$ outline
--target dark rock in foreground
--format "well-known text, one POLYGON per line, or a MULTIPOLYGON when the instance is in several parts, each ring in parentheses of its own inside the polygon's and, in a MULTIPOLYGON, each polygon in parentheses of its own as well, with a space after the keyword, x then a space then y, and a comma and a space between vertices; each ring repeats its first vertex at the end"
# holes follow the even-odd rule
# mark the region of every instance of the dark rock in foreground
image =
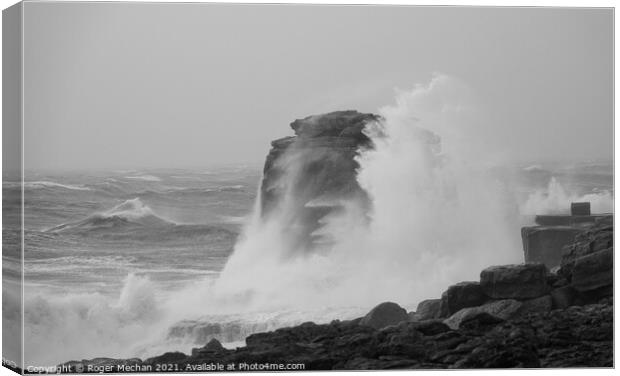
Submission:
MULTIPOLYGON (((256 334, 247 338, 247 346, 235 350, 217 349, 210 351, 195 351, 191 357, 178 353, 169 353, 159 357, 149 359, 139 365, 173 364, 179 371, 190 372, 196 369, 196 365, 211 364, 303 364, 305 370, 354 369, 468 368, 597 367, 613 367, 613 309, 611 299, 603 299, 599 303, 583 306, 575 306, 543 313, 531 313, 514 319, 504 320, 494 315, 483 312, 473 315, 462 321, 456 331, 437 320, 428 320, 420 322, 405 322, 379 329, 360 324, 359 320, 336 322, 324 325, 308 323, 296 327, 279 329, 273 332, 256 334)), ((82 361, 87 365, 90 361, 82 361)))

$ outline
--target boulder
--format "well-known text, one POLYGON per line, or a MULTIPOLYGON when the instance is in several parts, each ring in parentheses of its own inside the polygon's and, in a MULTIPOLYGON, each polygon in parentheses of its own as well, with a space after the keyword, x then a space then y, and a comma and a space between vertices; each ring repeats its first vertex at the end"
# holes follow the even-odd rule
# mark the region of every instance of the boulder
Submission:
POLYGON ((576 259, 573 268, 571 284, 575 289, 582 292, 594 290, 604 287, 613 285, 613 248, 609 248, 604 250, 598 251, 576 259))
POLYGON ((526 264, 495 266, 484 269, 481 273, 480 285, 485 294, 494 299, 519 299, 521 300, 539 297, 548 293, 548 287, 546 278, 547 274, 547 269, 544 264, 538 263, 530 263, 526 264))
POLYGON ((217 339, 213 338, 203 347, 201 348, 196 348, 192 349, 192 356, 197 356, 220 352, 226 350, 222 345, 217 339))
POLYGON ((440 317, 441 299, 429 299, 420 302, 417 307, 416 312, 416 317, 420 320, 435 319, 440 317))
MULTIPOLYGON (((490 315, 501 320, 506 320, 518 314, 519 310, 522 306, 522 303, 513 299, 506 299, 487 303, 477 307, 473 307, 465 308, 457 312, 448 318, 444 320, 444 323, 454 330, 459 329, 462 323, 467 321, 483 313, 487 315, 482 316, 490 315)), ((485 320, 486 323, 489 320, 485 320)))
POLYGON ((442 294, 442 297, 440 303, 440 317, 448 317, 453 314, 464 308, 472 307, 481 305, 488 299, 478 282, 461 282, 451 286, 442 294))
POLYGON ((408 321, 409 318, 406 310, 395 303, 391 302, 384 302, 374 308, 360 321, 360 325, 369 326, 378 329, 397 324, 404 321, 408 321))

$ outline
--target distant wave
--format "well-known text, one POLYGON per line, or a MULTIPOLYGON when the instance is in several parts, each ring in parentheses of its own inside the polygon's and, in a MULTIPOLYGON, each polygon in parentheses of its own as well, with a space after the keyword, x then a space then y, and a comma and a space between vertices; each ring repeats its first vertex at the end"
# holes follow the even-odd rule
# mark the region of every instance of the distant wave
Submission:
POLYGON ((26 260, 26 268, 28 273, 50 273, 82 271, 90 269, 126 269, 130 268, 132 264, 136 262, 136 258, 132 256, 117 255, 97 256, 88 255, 86 256, 68 256, 53 258, 48 258, 37 260, 26 260))
POLYGON ((153 182, 157 182, 161 181, 161 178, 158 177, 153 175, 139 175, 137 176, 127 176, 124 178, 128 179, 139 180, 153 182))
MULTIPOLYGON (((36 189, 57 188, 69 190, 88 191, 92 189, 82 185, 76 185, 64 184, 48 181, 28 181, 24 182, 24 189, 36 189)), ((17 188, 21 187, 21 182, 4 182, 3 186, 10 188, 17 188)))
POLYGON ((72 230, 93 230, 125 227, 129 225, 148 226, 156 226, 175 225, 175 223, 167 220, 155 214, 152 209, 143 203, 139 198, 127 200, 126 201, 105 212, 95 214, 81 221, 68 223, 60 225, 48 230, 50 232, 58 232, 72 230))
POLYGON ((116 206, 112 209, 100 215, 105 218, 118 217, 133 221, 137 221, 146 218, 156 216, 150 207, 146 205, 138 198, 134 198, 126 201, 116 206))
POLYGON ((231 186, 223 186, 218 188, 220 192, 221 191, 239 191, 244 189, 244 186, 242 185, 233 185, 231 186))
POLYGON ((534 164, 536 165, 531 165, 522 169, 525 171, 528 172, 546 172, 546 170, 540 165, 538 165, 534 164))

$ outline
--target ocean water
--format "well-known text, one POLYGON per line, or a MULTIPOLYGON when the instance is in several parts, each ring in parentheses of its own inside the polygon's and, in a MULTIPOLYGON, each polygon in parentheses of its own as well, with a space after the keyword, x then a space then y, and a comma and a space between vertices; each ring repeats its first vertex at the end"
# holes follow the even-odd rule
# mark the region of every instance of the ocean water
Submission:
MULTIPOLYGON (((247 218, 251 214, 260 178, 260 166, 228 166, 209 169, 140 171, 131 170, 59 173, 27 172, 24 187, 24 287, 27 364, 47 364, 94 354, 126 355, 121 345, 127 350, 136 339, 134 335, 144 336, 145 332, 139 329, 126 337, 121 332, 117 337, 113 332, 131 331, 135 324, 146 320, 151 313, 149 303, 158 300, 166 300, 169 295, 193 282, 212 280, 221 271, 247 218)), ((17 299, 20 270, 18 238, 20 230, 17 218, 10 218, 18 212, 20 182, 4 180, 3 185, 5 215, 4 226, 3 272, 5 289, 4 309, 8 320, 17 320, 18 312, 11 312, 12 301, 17 299)))
MULTIPOLYGON (((254 305, 246 281, 247 296, 237 290, 213 288, 243 233, 251 225, 261 173, 260 166, 228 166, 206 170, 143 170, 60 173, 28 173, 25 180, 24 272, 26 365, 48 365, 70 360, 98 357, 147 357, 173 350, 186 351, 215 337, 230 347, 241 345, 248 334, 311 321, 320 322, 357 317, 368 311, 369 305, 334 301, 313 306, 254 305)), ((611 212, 613 208, 613 176, 611 163, 585 163, 577 165, 566 164, 518 166, 488 171, 495 180, 512 189, 519 208, 520 225, 531 223, 533 214, 567 212, 570 201, 587 200, 592 202, 594 212, 611 212)), ((20 232, 16 222, 5 219, 3 263, 5 321, 18 320, 18 313, 10 310, 15 291, 10 288, 19 284, 18 247, 10 247, 20 232)), ((4 208, 10 214, 21 190, 18 182, 4 181, 4 208)), ((246 266, 248 277, 254 274, 251 265, 246 266)), ((409 301, 409 308, 414 310, 416 301, 409 301)), ((270 276, 278 284, 279 274, 270 276)), ((265 281, 249 281, 259 286, 265 281)), ((518 258, 520 249, 514 249, 518 258)))

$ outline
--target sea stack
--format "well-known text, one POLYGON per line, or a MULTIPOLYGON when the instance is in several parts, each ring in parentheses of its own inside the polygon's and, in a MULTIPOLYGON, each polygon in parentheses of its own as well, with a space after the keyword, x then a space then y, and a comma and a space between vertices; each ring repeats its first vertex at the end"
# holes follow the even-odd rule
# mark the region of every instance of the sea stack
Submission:
POLYGON ((265 221, 275 218, 285 225, 284 231, 294 244, 289 248, 297 250, 315 248, 318 243, 329 241, 314 233, 319 227, 319 220, 348 206, 366 212, 369 207, 369 199, 356 180, 356 170, 360 167, 355 158, 360 150, 372 147, 372 142, 364 132, 366 125, 379 119, 378 115, 349 110, 310 116, 293 121, 290 125, 296 135, 276 140, 271 143, 272 147, 266 159, 260 193, 261 218, 265 221))

